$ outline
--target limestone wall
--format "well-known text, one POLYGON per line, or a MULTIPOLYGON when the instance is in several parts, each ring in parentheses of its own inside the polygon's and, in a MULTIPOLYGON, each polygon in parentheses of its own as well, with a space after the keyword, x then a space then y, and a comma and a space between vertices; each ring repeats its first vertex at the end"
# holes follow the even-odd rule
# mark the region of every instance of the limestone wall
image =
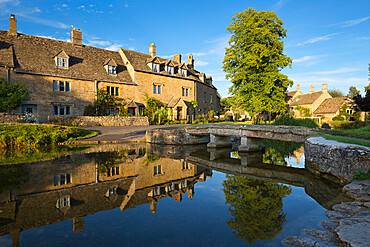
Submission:
POLYGON ((353 180, 355 173, 360 172, 367 173, 370 169, 370 148, 363 146, 338 142, 336 141, 327 140, 322 137, 313 137, 307 139, 305 143, 305 153, 306 161, 305 165, 308 170, 316 174, 325 176, 330 179, 340 183, 345 184, 353 180))
POLYGON ((23 114, 12 114, 4 113, 0 113, 0 123, 21 123, 25 122, 23 120, 23 114))
POLYGON ((96 126, 148 126, 149 122, 147 117, 124 117, 102 116, 97 117, 87 116, 70 116, 66 117, 58 116, 48 116, 48 122, 52 124, 66 125, 83 126, 87 127, 96 126))

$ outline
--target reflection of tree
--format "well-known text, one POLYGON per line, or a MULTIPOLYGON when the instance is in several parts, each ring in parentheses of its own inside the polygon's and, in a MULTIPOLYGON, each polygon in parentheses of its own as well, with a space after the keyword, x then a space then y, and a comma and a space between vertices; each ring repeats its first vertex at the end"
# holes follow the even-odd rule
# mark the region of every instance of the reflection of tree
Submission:
POLYGON ((258 240, 272 239, 281 232, 283 223, 286 222, 285 218, 286 214, 283 213, 283 207, 282 198, 283 198, 291 193, 291 188, 285 185, 269 182, 261 181, 233 175, 226 175, 227 180, 223 182, 224 192, 226 199, 226 203, 230 204, 229 210, 231 214, 232 218, 227 222, 228 226, 232 229, 235 236, 244 240, 250 244, 258 240))
POLYGON ((121 150, 123 151, 109 152, 105 152, 97 153, 96 156, 96 162, 98 166, 98 168, 97 168, 99 173, 104 173, 108 171, 108 169, 112 167, 125 161, 132 150, 121 150))
POLYGON ((21 184, 27 182, 28 180, 28 174, 22 166, 12 165, 0 165, 0 194, 4 192, 5 190, 10 189, 18 188, 21 184))
POLYGON ((266 148, 265 154, 263 156, 263 162, 276 165, 280 165, 287 166, 287 162, 285 160, 286 157, 293 154, 294 151, 300 148, 303 144, 301 143, 286 142, 280 141, 264 139, 264 144, 266 148))

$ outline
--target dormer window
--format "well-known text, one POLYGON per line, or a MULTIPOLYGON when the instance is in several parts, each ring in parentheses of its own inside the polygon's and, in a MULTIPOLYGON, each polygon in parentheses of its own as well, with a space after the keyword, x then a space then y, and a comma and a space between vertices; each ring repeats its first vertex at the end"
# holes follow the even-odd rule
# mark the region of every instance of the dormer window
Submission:
POLYGON ((173 75, 174 73, 174 67, 170 66, 167 66, 167 72, 169 75, 173 75))
POLYGON ((152 63, 152 71, 155 72, 159 72, 160 70, 160 65, 156 63, 152 63))
POLYGON ((180 69, 181 75, 183 77, 187 77, 187 70, 183 69, 180 69))
POLYGON ((55 62, 57 67, 60 68, 65 68, 65 69, 69 67, 69 57, 64 50, 61 50, 55 57, 55 62))
POLYGON ((116 66, 108 65, 107 67, 107 71, 109 75, 116 75, 116 66))

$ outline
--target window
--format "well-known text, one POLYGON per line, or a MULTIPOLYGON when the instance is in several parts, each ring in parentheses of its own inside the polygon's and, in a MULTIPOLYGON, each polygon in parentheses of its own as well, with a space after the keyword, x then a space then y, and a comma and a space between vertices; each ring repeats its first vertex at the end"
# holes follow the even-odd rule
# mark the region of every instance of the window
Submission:
POLYGON ((117 190, 118 186, 111 186, 113 187, 109 187, 107 193, 106 191, 106 196, 110 197, 109 196, 117 195, 117 190))
POLYGON ((170 66, 167 66, 167 72, 169 75, 173 75, 174 73, 174 67, 170 66))
POLYGON ((160 195, 160 187, 154 187, 153 190, 153 195, 156 196, 160 195))
POLYGON ((59 209, 59 208, 70 207, 70 196, 68 195, 66 196, 64 196, 58 199, 56 207, 59 209))
POLYGON ((160 66, 159 68, 160 65, 156 63, 153 63, 152 66, 152 71, 155 72, 160 72, 160 66))
POLYGON ((185 169, 189 169, 189 167, 188 162, 184 161, 182 163, 182 169, 184 170, 185 169))
POLYGON ((352 114, 353 110, 352 112, 352 109, 346 109, 346 111, 348 114, 352 114))
POLYGON ((53 91, 68 92, 70 92, 70 82, 58 81, 54 80, 53 83, 53 91))
POLYGON ((108 168, 107 173, 107 175, 108 177, 118 175, 120 174, 120 167, 118 166, 114 166, 116 167, 112 167, 108 168))
POLYGON ((157 165, 159 166, 154 166, 154 175, 161 174, 162 174, 162 172, 161 165, 157 165))
POLYGON ((119 87, 113 87, 107 86, 107 94, 114 96, 119 96, 119 87))
POLYGON ((187 88, 182 88, 182 96, 189 96, 189 89, 187 88))
POLYGON ((206 92, 204 92, 203 101, 206 102, 206 92))
POLYGON ((184 69, 179 70, 181 71, 181 75, 182 77, 186 77, 187 75, 187 71, 184 69))
POLYGON ((210 94, 210 103, 213 103, 213 96, 214 95, 210 94))
POLYGON ((181 188, 186 188, 187 186, 187 180, 183 180, 182 182, 181 180, 181 188))
POLYGON ((64 185, 72 183, 71 182, 71 174, 62 174, 58 175, 55 175, 54 178, 54 186, 64 185))
POLYGON ((174 190, 174 185, 175 184, 171 183, 167 185, 167 188, 169 192, 174 190))
POLYGON ((53 115, 56 116, 70 116, 71 114, 71 106, 65 105, 54 105, 53 108, 53 115))
POLYGON ((161 85, 157 85, 153 84, 153 93, 156 94, 161 94, 161 93, 162 89, 161 91, 162 87, 161 85))
POLYGON ((113 115, 114 116, 119 115, 120 111, 119 108, 108 108, 107 111, 107 115, 113 115))
POLYGON ((108 65, 107 68, 108 74, 112 75, 116 75, 116 66, 108 65))
POLYGON ((66 58, 57 57, 56 62, 57 67, 62 68, 68 68, 69 66, 69 62, 68 60, 70 59, 66 58))

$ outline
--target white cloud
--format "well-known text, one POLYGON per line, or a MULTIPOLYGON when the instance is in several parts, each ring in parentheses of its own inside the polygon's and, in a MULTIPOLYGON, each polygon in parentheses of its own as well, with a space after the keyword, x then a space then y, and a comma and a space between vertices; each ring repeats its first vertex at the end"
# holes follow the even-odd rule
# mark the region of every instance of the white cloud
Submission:
POLYGON ((274 4, 272 8, 274 10, 272 11, 276 11, 280 10, 287 1, 288 0, 280 0, 275 4, 274 4))
POLYGON ((360 68, 352 67, 343 67, 345 68, 340 68, 335 70, 325 71, 316 72, 312 72, 312 74, 323 75, 337 74, 342 73, 346 73, 359 71, 361 70, 360 68))
POLYGON ((20 16, 31 22, 41 24, 47 26, 58 28, 66 29, 70 27, 69 26, 61 22, 53 20, 40 18, 36 17, 35 17, 21 13, 16 13, 16 15, 20 16))
POLYGON ((125 5, 124 3, 124 7, 127 8, 130 6, 126 3, 125 5))
POLYGON ((102 47, 106 46, 110 46, 112 44, 108 41, 96 40, 88 40, 87 45, 92 46, 98 46, 102 47))
POLYGON ((317 57, 315 56, 305 56, 295 59, 293 59, 293 63, 299 63, 311 61, 315 59, 317 57))
POLYGON ((113 4, 109 4, 108 7, 112 8, 113 6, 113 4))
POLYGON ((199 60, 197 61, 195 61, 195 65, 198 66, 207 66, 209 63, 205 61, 199 60))
POLYGON ((357 25, 369 19, 370 19, 370 16, 362 18, 361 18, 347 21, 334 24, 328 26, 340 26, 345 28, 346 27, 352 27, 357 25))
POLYGON ((68 5, 66 4, 62 4, 62 7, 68 7, 68 5))
POLYGON ((106 47, 103 48, 109 50, 114 51, 118 51, 120 47, 124 46, 123 45, 116 43, 114 44, 112 44, 106 47))
POLYGON ((334 33, 332 34, 331 34, 323 36, 312 38, 302 43, 298 44, 298 46, 302 46, 306 44, 311 44, 322 41, 330 40, 332 36, 336 35, 339 33, 334 33))

